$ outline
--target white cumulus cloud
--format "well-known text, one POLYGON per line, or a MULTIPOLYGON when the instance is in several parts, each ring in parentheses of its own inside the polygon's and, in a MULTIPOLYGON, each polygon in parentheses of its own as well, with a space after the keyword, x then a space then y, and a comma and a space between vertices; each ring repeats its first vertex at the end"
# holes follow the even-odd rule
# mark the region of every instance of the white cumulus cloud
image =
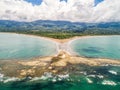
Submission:
POLYGON ((105 22, 116 21, 120 21, 120 0, 105 0, 97 5, 98 6, 94 6, 94 0, 68 0, 67 2, 58 0, 43 0, 43 2, 39 5, 34 6, 30 3, 27 2, 23 0, 0 0, 0 19, 3 20, 11 20, 26 21, 43 20, 66 20, 70 21, 85 22, 105 22))

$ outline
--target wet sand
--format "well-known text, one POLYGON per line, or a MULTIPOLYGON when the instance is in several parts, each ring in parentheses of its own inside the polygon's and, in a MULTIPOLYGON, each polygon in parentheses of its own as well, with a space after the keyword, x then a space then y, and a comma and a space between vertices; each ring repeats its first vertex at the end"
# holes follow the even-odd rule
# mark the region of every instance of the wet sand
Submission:
POLYGON ((71 40, 74 40, 82 38, 88 38, 91 36, 77 36, 72 38, 66 39, 60 39, 62 40, 50 38, 44 37, 40 37, 32 35, 28 35, 26 36, 38 37, 36 38, 41 38, 53 41, 58 45, 58 52, 57 54, 53 56, 43 57, 38 57, 28 60, 0 60, 0 73, 4 74, 6 76, 13 77, 17 77, 21 78, 29 76, 34 77, 38 77, 42 76, 45 72, 50 72, 54 74, 63 73, 64 68, 70 65, 79 65, 94 66, 111 65, 120 65, 120 60, 100 59, 102 58, 89 58, 77 56, 73 54, 72 55, 72 51, 70 51, 69 43, 73 41, 71 40))
POLYGON ((67 53, 67 52, 62 51, 56 56, 44 57, 40 58, 36 58, 29 60, 23 61, 25 60, 17 61, 18 60, 14 61, 10 60, 6 61, 0 61, 0 72, 6 76, 15 77, 17 77, 21 78, 29 76, 34 77, 38 77, 42 76, 45 72, 50 72, 54 74, 62 73, 64 72, 60 72, 64 70, 64 68, 68 66, 69 64, 74 65, 83 65, 92 66, 90 67, 94 66, 111 65, 120 65, 120 61, 118 60, 103 59, 93 58, 84 58, 76 56, 72 56, 67 53))

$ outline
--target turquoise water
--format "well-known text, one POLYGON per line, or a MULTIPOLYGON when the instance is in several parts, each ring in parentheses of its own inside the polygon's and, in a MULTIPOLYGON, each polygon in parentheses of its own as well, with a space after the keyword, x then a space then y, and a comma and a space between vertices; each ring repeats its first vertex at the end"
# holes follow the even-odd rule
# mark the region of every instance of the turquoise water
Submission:
MULTIPOLYGON (((51 73, 47 72, 41 77, 32 78, 32 79, 28 77, 26 78, 21 80, 16 78, 10 77, 4 77, 4 75, 0 73, 0 90, 120 90, 120 66, 109 66, 111 65, 105 66, 93 67, 81 65, 70 65, 69 67, 65 67, 63 72, 68 73, 64 75, 52 75, 51 73)), ((41 39, 39 38, 35 38, 27 36, 15 34, 0 34, 0 58, 3 59, 7 59, 30 58, 38 56, 44 56, 51 55, 56 53, 56 44, 50 41, 41 39)), ((86 38, 78 40, 73 41, 71 44, 72 49, 80 55, 82 56, 93 57, 112 58, 118 59, 119 57, 120 36, 112 36, 106 37, 100 36, 102 37, 96 37, 86 38)))
POLYGON ((0 57, 1 61, 3 59, 25 59, 41 56, 48 56, 53 55, 57 53, 57 48, 56 43, 55 43, 51 41, 35 37, 22 35, 18 34, 1 33, 0 33, 0 57))
POLYGON ((73 51, 77 53, 78 55, 87 57, 104 58, 116 59, 120 59, 120 36, 94 36, 92 37, 84 38, 75 40, 71 43, 71 47, 73 51))
MULTIPOLYGON (((100 67, 96 67, 92 68, 90 66, 90 70, 82 71, 80 70, 79 72, 78 70, 73 72, 69 72, 69 78, 68 75, 62 76, 55 76, 51 77, 51 75, 46 74, 44 78, 40 78, 29 80, 28 79, 17 81, 10 81, 10 79, 8 83, 8 80, 4 81, 0 78, 0 90, 120 90, 120 67, 114 66, 104 66, 100 67), (45 78, 46 76, 46 80, 45 78)), ((78 66, 77 66, 77 68, 82 68, 78 66)))

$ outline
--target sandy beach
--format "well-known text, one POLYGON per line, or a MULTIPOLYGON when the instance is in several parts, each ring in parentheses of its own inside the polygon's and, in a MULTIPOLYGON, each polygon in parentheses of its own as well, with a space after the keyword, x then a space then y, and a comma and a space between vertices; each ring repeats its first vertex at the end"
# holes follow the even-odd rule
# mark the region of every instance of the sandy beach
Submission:
POLYGON ((98 66, 111 65, 116 65, 120 66, 120 61, 118 60, 103 59, 93 58, 86 58, 74 56, 72 56, 66 52, 62 51, 56 56, 44 57, 40 58, 36 58, 29 60, 23 61, 25 60, 17 61, 13 60, 15 61, 10 60, 6 61, 0 61, 0 72, 6 76, 12 77, 16 77, 23 78, 29 76, 34 77, 38 77, 42 76, 45 72, 50 72, 54 74, 59 74, 64 73, 60 71, 64 71, 64 68, 69 66, 70 65, 86 65, 90 67, 98 66))
MULTIPOLYGON (((94 36, 77 36, 72 38, 66 39, 56 39, 45 37, 41 37, 32 35, 28 35, 22 34, 23 35, 38 38, 42 39, 41 38, 52 41, 56 43, 58 49, 58 53, 57 54, 53 56, 43 57, 38 57, 28 60, 1 60, 0 63, 0 72, 6 76, 14 77, 18 77, 22 78, 28 76, 34 77, 38 77, 42 75, 46 72, 50 72, 55 74, 59 73, 63 73, 61 71, 70 64, 75 65, 81 65, 94 66, 111 65, 120 65, 120 60, 103 59, 99 58, 89 58, 77 56, 74 55, 76 54, 71 54, 74 52, 70 51, 70 49, 69 44, 73 41, 77 39, 79 39, 92 37, 94 36)), ((18 35, 20 35, 19 33, 18 35)))

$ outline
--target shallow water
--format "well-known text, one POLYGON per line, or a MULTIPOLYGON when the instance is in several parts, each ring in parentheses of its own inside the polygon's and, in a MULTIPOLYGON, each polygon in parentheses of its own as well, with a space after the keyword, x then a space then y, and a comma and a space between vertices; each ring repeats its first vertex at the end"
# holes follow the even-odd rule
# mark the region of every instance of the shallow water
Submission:
MULTIPOLYGON (((82 65, 72 65, 68 67, 65 67, 63 71, 62 72, 68 73, 64 75, 53 75, 50 73, 46 73, 41 77, 32 78, 28 77, 24 79, 20 80, 19 78, 9 77, 5 77, 0 71, 0 90, 120 90, 120 66, 105 66, 93 67, 82 65)), ((15 34, 0 34, 0 48, 1 52, 0 53, 0 59, 11 59, 30 58, 38 56, 43 56, 52 55, 56 53, 57 52, 56 48, 57 48, 55 43, 50 41, 41 39, 39 38, 35 38, 27 36, 15 34)), ((120 37, 118 36, 111 36, 107 37, 98 37, 86 38, 78 40, 73 41, 71 44, 72 49, 74 49, 78 54, 83 56, 92 57, 95 55, 95 57, 109 58, 113 58, 118 59, 119 57, 118 52, 120 55, 120 52, 118 51, 120 43, 120 37), (110 54, 109 53, 115 54, 114 58, 111 54, 110 54)))
POLYGON ((98 58, 103 58, 116 59, 120 59, 120 36, 91 36, 93 37, 88 37, 80 39, 75 40, 71 42, 71 46, 72 50, 78 54, 80 56, 91 57, 95 58, 93 57, 98 58))
POLYGON ((36 37, 28 36, 17 34, 4 33, 0 33, 0 57, 1 61, 3 59, 27 59, 40 56, 48 56, 53 55, 57 53, 57 48, 56 43, 45 39, 36 37))

